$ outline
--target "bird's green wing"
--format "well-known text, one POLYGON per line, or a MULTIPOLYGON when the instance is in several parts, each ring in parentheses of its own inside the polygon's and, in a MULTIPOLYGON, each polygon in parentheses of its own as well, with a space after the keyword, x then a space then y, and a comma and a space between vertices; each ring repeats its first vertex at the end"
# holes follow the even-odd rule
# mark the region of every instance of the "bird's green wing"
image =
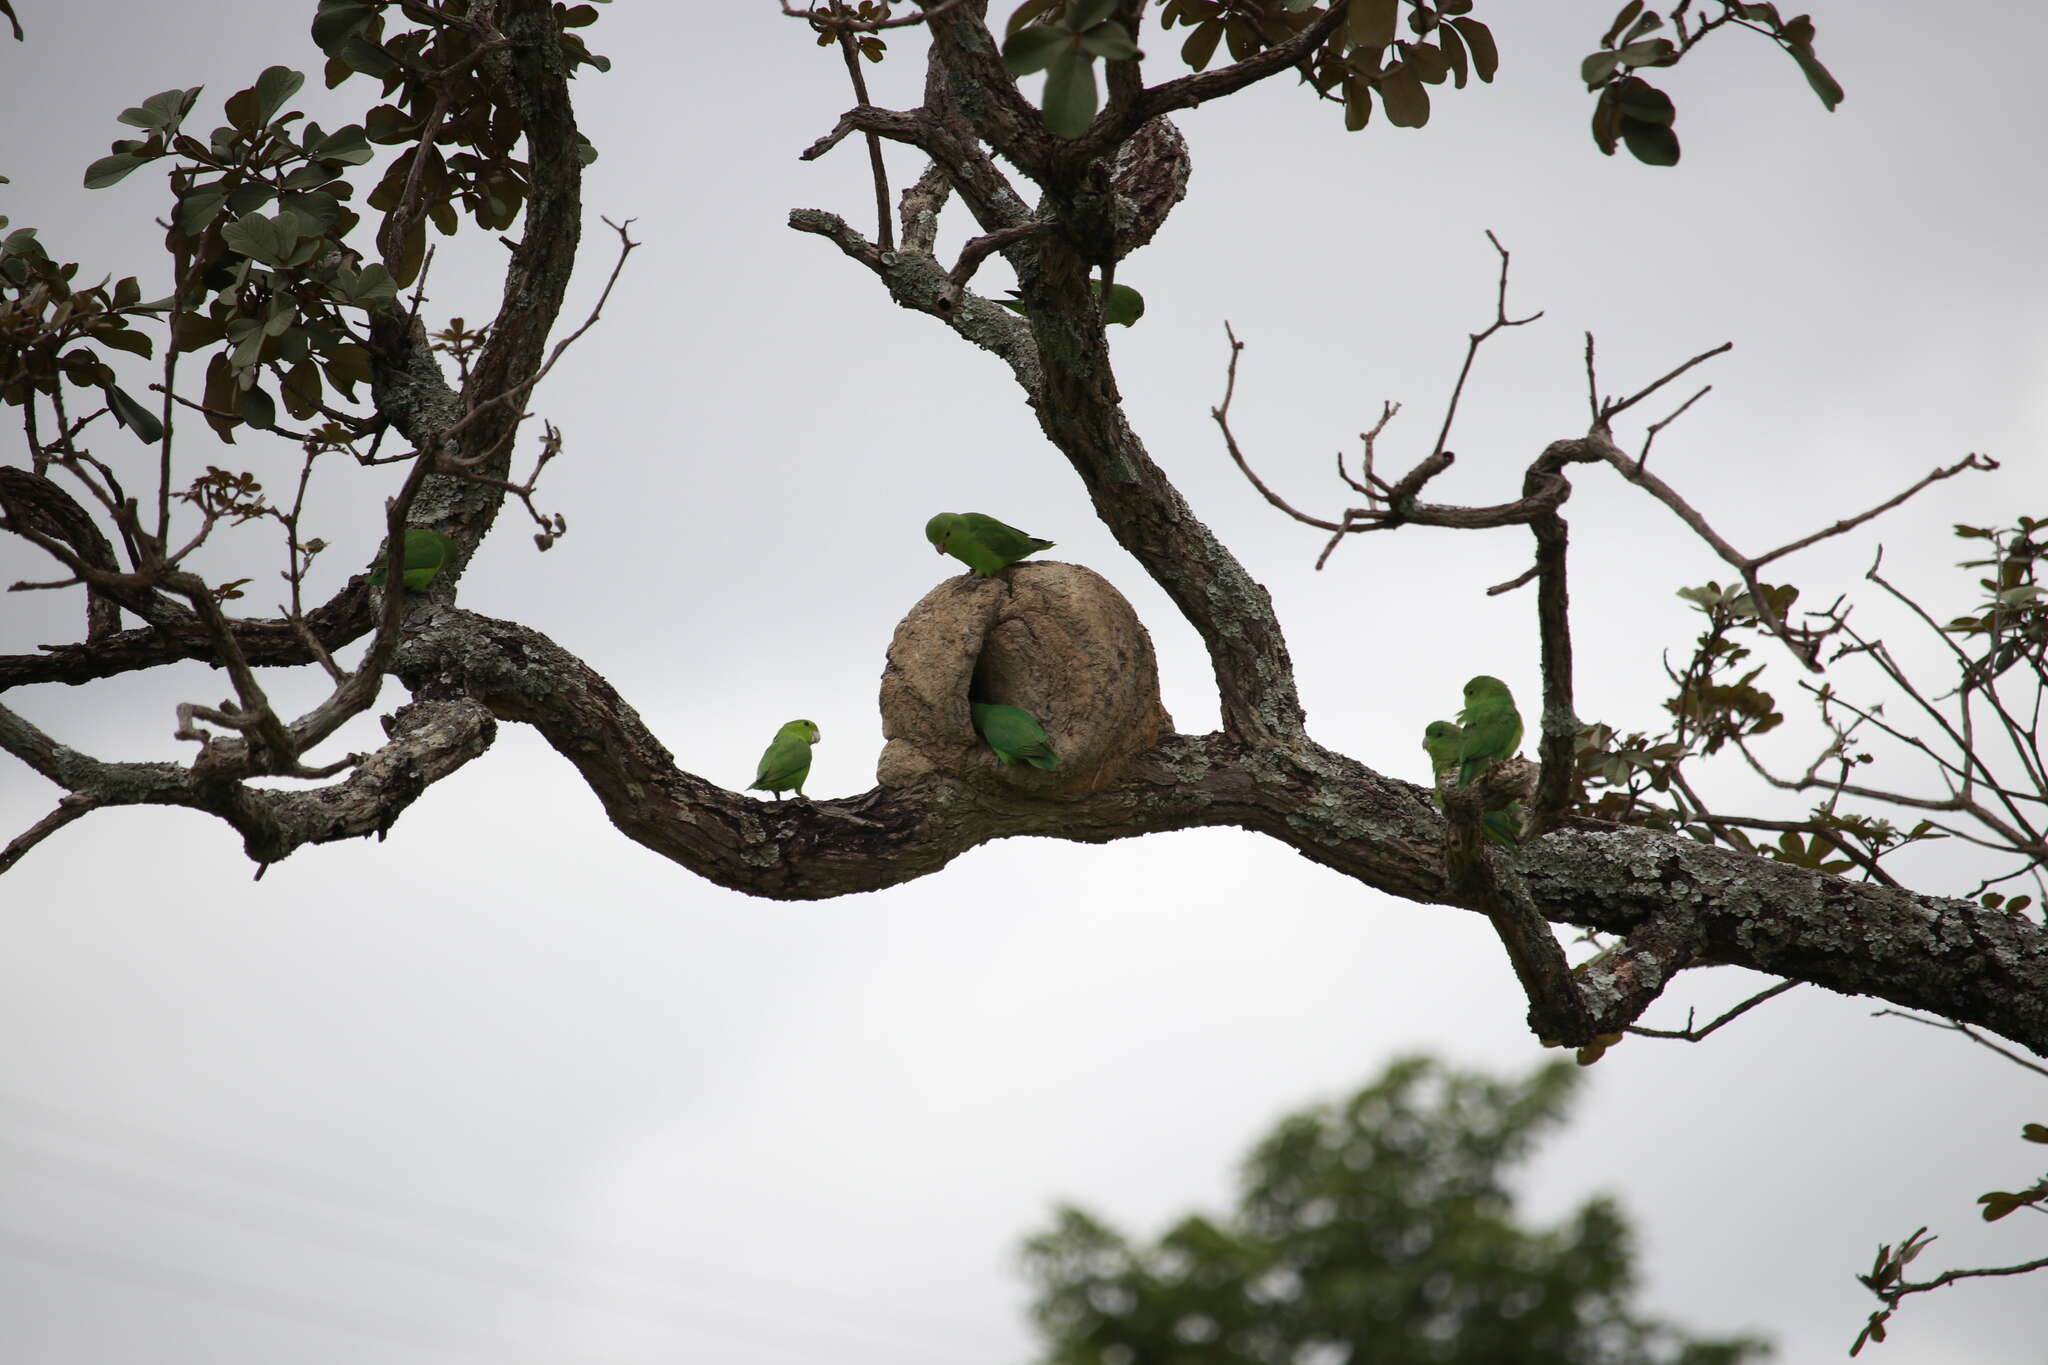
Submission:
POLYGON ((1045 731, 1035 717, 1022 708, 998 704, 972 703, 971 708, 974 724, 1004 764, 1013 765, 1022 761, 1042 770, 1051 771, 1058 767, 1060 761, 1045 731))
POLYGON ((810 721, 801 720, 790 722, 781 727, 761 757, 751 789, 778 791, 794 789, 801 795, 801 788, 810 768, 812 755, 811 747, 818 737, 817 727, 810 721))
POLYGON ((1461 764, 1458 786, 1468 785, 1489 763, 1511 757, 1519 748, 1524 731, 1522 719, 1505 684, 1494 678, 1482 675, 1469 680, 1464 691, 1466 705, 1458 717, 1463 729, 1457 752, 1461 764))
POLYGON ((1522 826, 1523 808, 1519 801, 1499 810, 1485 812, 1481 818, 1481 827, 1485 836, 1497 844, 1512 851, 1518 848, 1522 826))
MULTIPOLYGON (((419 528, 408 528, 403 535, 403 562, 401 577, 405 589, 416 591, 424 589, 452 558, 454 544, 451 538, 443 533, 419 528)), ((380 555, 374 566, 374 571, 366 581, 373 586, 384 586, 388 581, 388 555, 380 555)))
POLYGON ((1053 542, 1034 537, 995 518, 976 513, 961 514, 960 520, 977 541, 1002 560, 1005 565, 1052 546, 1053 542))

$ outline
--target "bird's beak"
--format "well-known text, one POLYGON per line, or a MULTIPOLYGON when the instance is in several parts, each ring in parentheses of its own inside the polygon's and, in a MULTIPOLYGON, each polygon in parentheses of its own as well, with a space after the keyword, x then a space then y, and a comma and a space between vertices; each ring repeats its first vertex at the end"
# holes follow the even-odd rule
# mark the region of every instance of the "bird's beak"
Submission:
POLYGON ((945 548, 943 542, 933 542, 932 547, 937 554, 945 554, 945 548))

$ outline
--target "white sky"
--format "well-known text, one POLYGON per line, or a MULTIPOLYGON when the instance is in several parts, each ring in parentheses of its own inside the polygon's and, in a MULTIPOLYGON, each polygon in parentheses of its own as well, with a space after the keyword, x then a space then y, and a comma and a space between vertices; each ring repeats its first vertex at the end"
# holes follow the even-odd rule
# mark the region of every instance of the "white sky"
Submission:
MULTIPOLYGON (((1140 1232, 1227 1196, 1236 1160, 1280 1113, 1358 1086, 1407 1049, 1504 1070, 1540 1060, 1505 961, 1481 919, 1375 896, 1253 835, 1211 830, 1099 848, 1008 841, 908 887, 824 904, 778 905, 715 889, 622 839, 550 751, 511 725, 490 754, 419 801, 384 842, 303 850, 256 883, 226 828, 180 811, 103 812, 39 848, 0 888, 0 1343, 10 1363, 593 1361, 1018 1362, 1032 1354, 1014 1248, 1067 1198, 1140 1232)), ((1113 340, 1133 422, 1198 510, 1275 594, 1318 739, 1419 779, 1418 733, 1482 669, 1535 693, 1531 597, 1481 595, 1528 562, 1525 534, 1371 536, 1312 572, 1321 537, 1272 513, 1230 468, 1206 414, 1221 393, 1225 318, 1245 341, 1236 426, 1270 481, 1313 510, 1341 508, 1330 460, 1393 397, 1389 466, 1426 451, 1465 340, 1492 308, 1491 227, 1515 254, 1511 309, 1547 314, 1483 352, 1438 498, 1501 501, 1542 444, 1585 427, 1581 332, 1599 334, 1605 389, 1620 392, 1725 339, 1711 397, 1659 440, 1660 468, 1745 549, 1772 545, 1868 505, 1971 449, 2006 460, 2004 472, 1947 483, 1867 533, 1792 562, 1811 602, 1854 588, 1875 547, 1942 612, 1969 606, 1949 523, 2048 514, 2036 74, 2048 22, 2036 5, 1991 4, 1936 32, 1924 6, 1893 0, 1822 7, 1818 48, 1849 94, 1828 116, 1781 54, 1731 34, 1670 75, 1686 162, 1670 172, 1596 154, 1575 65, 1609 21, 1608 6, 1482 7, 1506 54, 1498 83, 1440 96, 1429 128, 1344 135, 1336 112, 1279 83, 1182 118, 1196 157, 1191 199, 1118 277, 1146 292, 1148 317, 1113 340)), ((613 5, 590 38, 617 66, 576 83, 579 117, 597 147, 577 317, 610 265, 599 215, 636 218, 642 249, 602 326, 569 355, 536 404, 569 438, 543 488, 572 531, 543 557, 510 511, 464 583, 463 606, 536 626, 604 671, 690 769, 741 787, 773 727, 795 714, 821 723, 813 796, 865 790, 880 743, 874 690, 893 623, 944 572, 917 534, 933 510, 983 509, 1050 538, 1128 593, 1159 644, 1168 707, 1186 731, 1215 723, 1200 644, 1101 528, 998 365, 888 300, 830 246, 782 226, 789 207, 829 207, 872 229, 864 153, 794 159, 850 101, 839 62, 765 0, 710 5, 613 5)), ((1639 1229, 1648 1305, 1700 1331, 1762 1330, 1791 1362, 1839 1357, 1873 1303, 1850 1275, 1922 1223, 1943 1234, 1919 1267, 1988 1265, 2040 1255, 2038 1223, 1978 1223, 1974 1196, 2035 1178, 2019 1123, 2048 1119, 2043 1085, 1968 1044, 1802 989, 1697 1047, 1632 1039, 1596 1068, 1577 1119, 1527 1173, 1528 1214, 1553 1218, 1597 1190, 1619 1195, 1639 1229)), ((30 42, 0 46, 12 117, 0 131, 0 209, 90 276, 158 270, 160 180, 80 191, 122 108, 166 87, 205 83, 196 126, 273 61, 318 73, 304 5, 21 4, 30 42)), ((1674 589, 1728 573, 1642 497, 1586 471, 1571 506, 1581 713, 1630 729, 1656 723, 1660 656, 1695 630, 1674 589)), ((2048 1323, 2039 1282, 1973 1283, 1907 1304, 1879 1365, 2038 1362, 2048 1323)), ((100 758, 174 756, 172 705, 224 690, 197 666, 80 689, 17 689, 6 702, 100 758)), ((331 468, 316 485, 325 592, 367 559, 390 479, 331 468)), ((502 249, 474 231, 442 245, 429 312, 486 318, 502 249)), ((14 594, 0 605, 0 652, 76 637, 76 600, 14 594)), ((1683 979, 1649 1021, 1675 1025, 1765 984, 1731 970, 1683 979)), ((208 571, 272 583, 279 550, 258 530, 221 545, 208 571)), ((0 825, 10 836, 49 808, 46 783, 0 767, 0 825)), ((250 468, 283 491, 296 456, 251 442, 186 457, 250 468)), ((881 103, 915 102, 914 37, 872 76, 881 103)), ((1967 890, 1965 862, 1941 850, 1913 865, 1928 889, 1967 890)), ((1774 658, 1765 679, 1791 708, 1792 669, 1774 658)), ((4 581, 45 572, 9 543, 4 581)))

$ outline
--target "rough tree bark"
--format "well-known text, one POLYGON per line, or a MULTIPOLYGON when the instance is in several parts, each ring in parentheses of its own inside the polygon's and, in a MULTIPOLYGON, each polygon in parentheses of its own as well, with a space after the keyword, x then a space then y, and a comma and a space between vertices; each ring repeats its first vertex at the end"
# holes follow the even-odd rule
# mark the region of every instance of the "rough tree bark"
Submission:
MULTIPOLYGON (((902 245, 884 250, 829 211, 795 210, 789 226, 824 239, 876 279, 878 297, 923 314, 1008 367, 1024 403, 1088 490, 1098 515, 1202 637, 1213 667, 1224 726, 1217 734, 1168 734, 1100 789, 1037 800, 943 774, 841 800, 761 802, 685 771, 600 673, 532 628, 456 608, 456 572, 393 604, 355 581, 305 621, 329 650, 376 630, 380 609, 402 614, 389 668, 414 696, 387 724, 389 742, 340 779, 308 789, 259 788, 201 765, 99 763, 0 708, 0 746, 64 790, 64 806, 0 858, 2 868, 54 827, 101 805, 166 804, 208 810, 241 832, 250 858, 269 863, 304 845, 384 831, 424 789, 485 751, 499 721, 531 725, 568 760, 623 834, 705 879, 759 897, 818 900, 929 876, 978 843, 1022 834, 1095 843, 1193 827, 1232 826, 1275 839, 1369 889, 1411 901, 1500 916, 1504 896, 1546 921, 1616 934, 1622 942, 1570 981, 1578 1019, 1537 1018, 1538 1030, 1574 1043, 1625 1027, 1685 968, 1725 962, 1982 1026, 2048 1056, 2048 931, 2027 919, 1957 899, 1833 877, 1664 834, 1561 815, 1516 853, 1452 851, 1453 829, 1425 791, 1322 746, 1307 732, 1285 637, 1267 592, 1194 514, 1126 421, 1090 276, 1158 226, 1117 210, 1120 152, 1138 135, 1165 149, 1125 178, 1169 203, 1186 177, 1179 140, 1151 121, 1289 68, 1322 40, 1320 30, 1220 70, 1144 88, 1134 62, 1113 73, 1109 106, 1084 138, 1055 139, 1005 73, 981 0, 935 11, 924 105, 911 112, 855 107, 807 156, 859 131, 919 149, 932 165, 902 198, 902 245), (935 218, 954 195, 990 237, 950 270, 932 251, 935 218), (966 291, 974 263, 996 250, 1017 270, 1023 317, 966 291), (999 165, 999 157, 1036 187, 1035 208, 999 165)), ((511 41, 480 59, 529 138, 533 188, 490 342, 460 388, 445 379, 421 329, 391 312, 377 326, 377 410, 431 462, 472 451, 499 477, 563 300, 581 221, 573 115, 549 6, 540 0, 475 0, 470 9, 511 41)), ((190 612, 0 663, 0 685, 80 683, 183 658, 221 662, 222 639, 190 612)), ((451 533, 464 563, 504 502, 505 490, 429 463, 410 521, 451 533)), ((1537 442, 1523 520, 1561 549, 1565 466, 1600 457, 1600 429, 1563 447, 1537 442)), ((233 622, 231 637, 251 665, 305 664, 315 657, 293 622, 233 622)), ((1545 736, 1571 720, 1545 713, 1545 736)))

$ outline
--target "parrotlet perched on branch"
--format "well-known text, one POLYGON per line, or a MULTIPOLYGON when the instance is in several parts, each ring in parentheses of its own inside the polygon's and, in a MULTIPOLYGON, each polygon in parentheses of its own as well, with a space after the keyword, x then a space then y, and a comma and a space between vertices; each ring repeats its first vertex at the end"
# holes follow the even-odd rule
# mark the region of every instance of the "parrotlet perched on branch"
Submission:
MULTIPOLYGON (((404 588, 411 591, 423 590, 453 557, 454 543, 450 537, 440 532, 417 528, 408 528, 403 535, 402 566, 401 577, 404 588)), ((388 582, 387 567, 388 554, 380 554, 367 581, 371 586, 383 586, 388 582)))
POLYGON ((926 525, 926 536, 936 552, 950 555, 968 566, 971 573, 978 578, 991 577, 1009 565, 1039 551, 1052 547, 1054 542, 1031 536, 994 518, 981 514, 942 513, 931 518, 926 525))
POLYGON ((1001 704, 971 703, 971 712, 975 727, 1005 765, 1013 766, 1021 761, 1041 770, 1050 771, 1058 768, 1060 761, 1044 729, 1032 714, 1022 708, 1001 704))
POLYGON ((1463 690, 1465 705, 1458 718, 1462 730, 1457 749, 1460 768, 1457 786, 1467 786, 1490 763, 1510 758, 1518 751, 1524 731, 1523 722, 1507 686, 1497 678, 1481 674, 1469 680, 1463 690))
MULTIPOLYGON (((1430 759, 1433 773, 1438 787, 1461 767, 1461 751, 1465 732, 1453 722, 1438 720, 1426 726, 1423 746, 1430 759)), ((1519 847, 1520 803, 1514 803, 1500 810, 1486 811, 1481 818, 1482 831, 1494 842, 1511 850, 1519 847)), ((1441 794, 1435 798, 1439 807, 1443 804, 1441 794)))
POLYGON ((748 789, 774 791, 779 802, 782 792, 793 788, 799 797, 803 797, 802 786, 811 767, 812 746, 821 738, 819 727, 808 719, 798 719, 785 724, 780 728, 760 759, 755 780, 748 789))

